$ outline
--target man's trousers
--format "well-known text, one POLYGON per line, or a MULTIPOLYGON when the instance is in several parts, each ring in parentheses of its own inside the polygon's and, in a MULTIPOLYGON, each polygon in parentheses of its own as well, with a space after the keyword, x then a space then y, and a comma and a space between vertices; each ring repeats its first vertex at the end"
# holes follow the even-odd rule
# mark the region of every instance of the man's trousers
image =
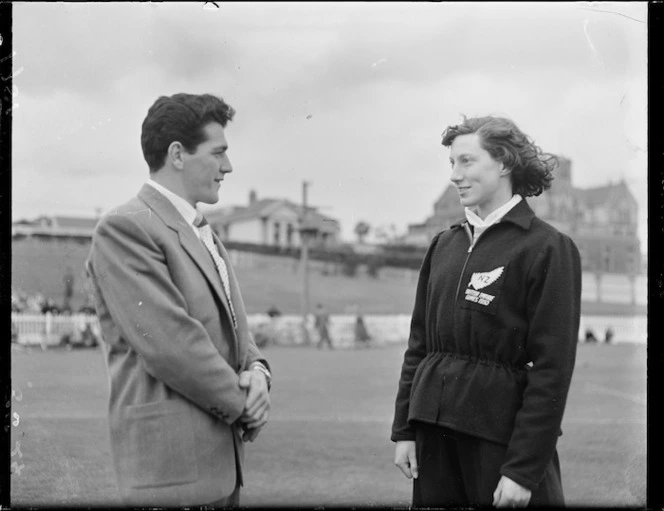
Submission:
MULTIPOLYGON (((501 477, 499 471, 505 459, 506 446, 454 431, 440 426, 416 423, 416 452, 418 468, 418 479, 414 479, 413 492, 413 507, 478 506, 491 506, 493 502, 493 494, 501 477)), ((556 451, 546 470, 545 475, 538 488, 533 491, 529 506, 564 506, 559 461, 556 451)))

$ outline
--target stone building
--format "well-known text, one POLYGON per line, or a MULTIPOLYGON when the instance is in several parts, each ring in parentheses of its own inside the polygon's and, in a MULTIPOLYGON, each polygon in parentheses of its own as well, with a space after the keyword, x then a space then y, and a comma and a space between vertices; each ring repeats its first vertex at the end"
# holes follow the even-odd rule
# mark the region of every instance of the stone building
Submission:
MULTIPOLYGON (((573 187, 571 181, 572 168, 570 159, 559 157, 559 163, 551 188, 537 197, 527 198, 528 202, 538 216, 570 236, 576 242, 582 257, 583 270, 588 271, 634 275, 643 271, 640 241, 638 237, 638 203, 623 180, 598 187, 582 189, 573 187)), ((435 234, 464 219, 464 209, 459 200, 457 190, 450 184, 434 204, 433 214, 422 223, 409 225, 403 241, 410 244, 427 245, 435 234)))

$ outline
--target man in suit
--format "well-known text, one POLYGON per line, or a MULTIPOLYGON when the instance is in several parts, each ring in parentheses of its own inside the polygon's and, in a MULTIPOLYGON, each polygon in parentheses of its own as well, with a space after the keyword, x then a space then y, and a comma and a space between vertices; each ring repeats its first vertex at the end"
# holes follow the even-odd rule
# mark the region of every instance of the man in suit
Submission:
POLYGON ((236 112, 221 99, 210 95, 179 94, 159 98, 149 110, 142 126, 141 144, 150 176, 135 198, 105 215, 96 226, 87 266, 94 290, 96 307, 102 329, 110 385, 109 420, 112 457, 121 495, 126 505, 179 506, 197 505, 238 506, 242 479, 243 441, 253 441, 269 418, 271 371, 251 337, 240 291, 226 251, 197 210, 197 203, 217 203, 220 183, 232 169, 227 153, 228 147, 224 129, 236 112))

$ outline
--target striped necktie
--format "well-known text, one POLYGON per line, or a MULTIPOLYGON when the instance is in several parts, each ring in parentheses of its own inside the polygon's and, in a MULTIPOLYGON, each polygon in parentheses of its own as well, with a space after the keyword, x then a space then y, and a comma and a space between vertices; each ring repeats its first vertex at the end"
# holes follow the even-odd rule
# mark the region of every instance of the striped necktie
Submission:
POLYGON ((231 311, 234 327, 237 328, 237 322, 231 298, 229 277, 226 263, 220 255, 218 250, 214 242, 211 228, 204 216, 198 213, 194 222, 200 233, 203 243, 211 255, 222 281, 223 286, 231 311))

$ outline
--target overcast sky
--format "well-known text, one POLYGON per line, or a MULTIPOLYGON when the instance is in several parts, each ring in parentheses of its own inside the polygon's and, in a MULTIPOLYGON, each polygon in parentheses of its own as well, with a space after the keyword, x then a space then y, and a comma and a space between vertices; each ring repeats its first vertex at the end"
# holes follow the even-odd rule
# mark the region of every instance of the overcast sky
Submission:
POLYGON ((647 2, 469 3, 219 3, 219 8, 202 3, 14 3, 13 218, 31 218, 48 213, 93 216, 97 207, 104 212, 134 195, 149 175, 140 149, 140 127, 149 107, 158 96, 181 92, 217 94, 238 111, 227 132, 234 171, 220 189, 220 205, 246 204, 251 188, 261 197, 281 197, 300 202, 302 181, 310 180, 309 203, 341 221, 343 238, 352 241, 354 224, 363 219, 374 226, 394 224, 399 232, 431 215, 434 203, 449 183, 448 151, 440 145, 442 130, 467 115, 499 114, 510 117, 545 150, 572 158, 573 185, 584 189, 624 179, 640 205, 639 232, 644 253, 647 248, 647 2))

